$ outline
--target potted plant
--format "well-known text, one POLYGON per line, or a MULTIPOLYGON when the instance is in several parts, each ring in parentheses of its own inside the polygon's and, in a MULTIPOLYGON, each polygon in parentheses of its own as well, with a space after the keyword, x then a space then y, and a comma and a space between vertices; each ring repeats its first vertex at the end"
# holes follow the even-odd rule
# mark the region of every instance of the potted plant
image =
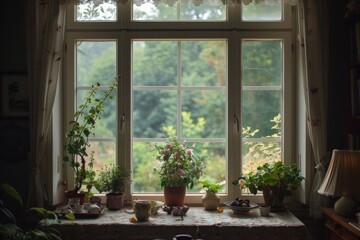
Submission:
POLYGON ((217 210, 218 207, 220 203, 220 199, 217 195, 217 194, 222 187, 223 187, 224 183, 210 183, 207 181, 202 181, 200 182, 202 185, 204 191, 205 189, 205 193, 203 197, 202 198, 202 202, 205 209, 206 210, 213 211, 217 210))
POLYGON ((117 210, 121 209, 124 205, 124 195, 127 183, 129 182, 130 176, 129 172, 121 167, 116 165, 112 165, 111 167, 105 167, 105 169, 100 172, 97 180, 95 184, 96 189, 100 192, 107 192, 106 197, 107 198, 106 205, 108 209, 113 210, 117 210))
POLYGON ((164 187, 164 196, 166 205, 171 206, 182 206, 185 198, 186 188, 192 189, 195 184, 203 173, 205 166, 204 157, 197 157, 194 152, 195 143, 191 146, 184 140, 181 144, 174 135, 168 139, 163 145, 158 144, 150 145, 152 151, 156 151, 155 158, 158 162, 158 167, 154 167, 154 173, 160 176, 161 187, 164 187))
POLYGON ((293 191, 297 189, 300 185, 300 184, 304 179, 304 177, 300 176, 300 170, 298 170, 295 164, 290 165, 286 165, 280 161, 273 164, 264 163, 266 164, 258 167, 256 172, 252 172, 237 179, 233 181, 233 184, 241 187, 239 188, 246 188, 253 194, 257 194, 258 191, 263 191, 264 201, 266 205, 270 206, 273 211, 278 210, 284 209, 283 201, 285 196, 291 196, 293 191))
POLYGON ((89 137, 95 135, 96 121, 101 118, 104 111, 104 105, 108 100, 113 98, 113 92, 116 91, 117 85, 117 78, 115 78, 110 85, 109 90, 104 92, 104 93, 100 99, 96 95, 100 85, 99 83, 91 88, 85 98, 83 103, 79 105, 77 110, 74 114, 74 120, 70 121, 69 125, 69 129, 66 135, 65 151, 68 153, 63 159, 64 162, 69 162, 71 167, 72 167, 75 175, 74 188, 65 192, 67 198, 74 197, 80 197, 82 204, 85 197, 85 193, 79 193, 86 178, 86 177, 94 173, 91 168, 87 164, 87 158, 93 158, 93 152, 88 154, 88 149, 90 146, 89 137))
MULTIPOLYGON (((23 207, 23 201, 18 191, 10 185, 6 183, 0 183, 0 239, 14 240, 23 239, 28 239, 61 240, 61 237, 57 227, 61 222, 55 212, 43 208, 35 207, 29 209, 28 214, 22 217, 15 217, 11 209, 7 205, 11 206, 15 208, 23 207), (15 202, 15 205, 11 204, 15 202)), ((64 217, 68 219, 75 219, 74 214, 68 212, 64 217)))

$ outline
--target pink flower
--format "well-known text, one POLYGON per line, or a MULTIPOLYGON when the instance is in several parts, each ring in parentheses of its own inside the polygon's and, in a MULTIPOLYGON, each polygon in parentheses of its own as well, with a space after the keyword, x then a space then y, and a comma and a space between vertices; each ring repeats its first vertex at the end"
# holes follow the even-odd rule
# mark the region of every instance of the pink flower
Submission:
POLYGON ((179 150, 183 150, 184 148, 185 147, 181 144, 180 146, 179 144, 179 148, 178 146, 179 150))
POLYGON ((183 169, 179 169, 177 173, 179 173, 177 174, 182 176, 185 175, 185 171, 183 169))
POLYGON ((193 154, 193 149, 186 149, 186 153, 188 156, 192 156, 193 154))
POLYGON ((171 150, 170 149, 166 149, 163 151, 164 155, 165 156, 169 156, 171 152, 171 150))
POLYGON ((169 143, 167 147, 169 148, 167 149, 172 149, 172 144, 169 143))
POLYGON ((182 156, 180 152, 176 152, 175 157, 176 158, 181 158, 181 156, 182 156))

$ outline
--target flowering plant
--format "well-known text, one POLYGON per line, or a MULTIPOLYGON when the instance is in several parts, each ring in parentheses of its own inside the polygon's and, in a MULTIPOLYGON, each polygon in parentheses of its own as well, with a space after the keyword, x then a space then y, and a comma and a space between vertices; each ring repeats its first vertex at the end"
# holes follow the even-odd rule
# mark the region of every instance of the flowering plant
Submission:
POLYGON ((152 151, 156 151, 155 158, 160 163, 159 167, 154 168, 154 172, 160 175, 161 187, 168 186, 173 187, 186 186, 191 189, 198 180, 203 173, 205 166, 204 157, 199 157, 195 156, 194 152, 195 144, 189 146, 185 139, 182 144, 178 141, 176 137, 172 137, 163 145, 155 144, 150 146, 152 151))

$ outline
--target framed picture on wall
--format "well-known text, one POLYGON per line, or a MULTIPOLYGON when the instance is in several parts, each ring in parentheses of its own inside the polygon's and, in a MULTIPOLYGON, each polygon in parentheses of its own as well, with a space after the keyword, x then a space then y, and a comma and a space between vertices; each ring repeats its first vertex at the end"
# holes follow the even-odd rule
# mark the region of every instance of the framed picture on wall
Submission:
POLYGON ((29 116, 29 92, 27 76, 25 73, 2 73, 1 76, 1 98, 2 116, 7 117, 17 116, 20 117, 29 116))

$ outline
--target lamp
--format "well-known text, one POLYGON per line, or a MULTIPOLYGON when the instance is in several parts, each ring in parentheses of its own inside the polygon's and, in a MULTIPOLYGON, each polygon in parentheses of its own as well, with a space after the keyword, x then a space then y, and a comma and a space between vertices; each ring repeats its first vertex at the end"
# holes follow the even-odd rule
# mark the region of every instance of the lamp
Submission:
POLYGON ((360 197, 360 151, 348 150, 340 150, 334 149, 332 156, 331 161, 324 179, 319 189, 318 188, 318 193, 327 196, 342 197, 335 203, 334 208, 335 212, 342 216, 351 217, 355 216, 357 204, 352 198, 359 199, 360 197))

